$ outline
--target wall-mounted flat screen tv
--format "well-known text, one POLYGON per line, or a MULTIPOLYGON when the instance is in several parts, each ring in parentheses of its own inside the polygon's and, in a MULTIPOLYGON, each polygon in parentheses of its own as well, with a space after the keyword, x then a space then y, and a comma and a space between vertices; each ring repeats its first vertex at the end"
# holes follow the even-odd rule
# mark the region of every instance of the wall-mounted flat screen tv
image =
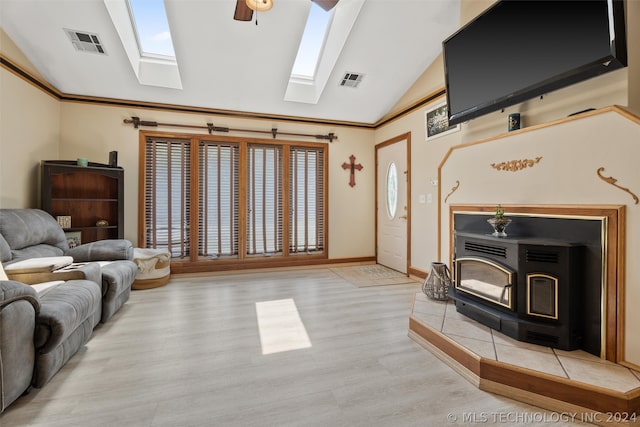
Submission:
POLYGON ((442 42, 448 110, 450 124, 456 124, 524 101, 595 76, 627 66, 624 6, 623 0, 574 0, 570 1, 554 0, 549 1, 501 0, 442 42))

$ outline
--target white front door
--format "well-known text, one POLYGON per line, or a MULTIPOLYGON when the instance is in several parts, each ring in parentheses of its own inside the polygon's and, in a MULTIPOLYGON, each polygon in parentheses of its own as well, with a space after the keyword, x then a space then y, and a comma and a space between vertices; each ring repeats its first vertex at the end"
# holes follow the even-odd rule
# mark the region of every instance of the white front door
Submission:
POLYGON ((408 240, 409 214, 408 200, 409 176, 407 157, 408 136, 388 141, 376 146, 377 168, 377 207, 377 263, 388 267, 403 273, 407 273, 408 267, 408 240))

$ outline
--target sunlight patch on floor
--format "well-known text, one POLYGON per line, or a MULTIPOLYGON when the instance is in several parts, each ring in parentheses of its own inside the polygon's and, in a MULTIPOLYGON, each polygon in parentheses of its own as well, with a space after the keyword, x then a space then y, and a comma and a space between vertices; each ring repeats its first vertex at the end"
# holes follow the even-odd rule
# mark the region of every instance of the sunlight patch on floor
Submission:
POLYGON ((283 299, 270 301, 256 302, 256 311, 259 331, 263 355, 276 353, 312 347, 311 343, 303 323, 302 322, 297 308, 293 299, 283 299))

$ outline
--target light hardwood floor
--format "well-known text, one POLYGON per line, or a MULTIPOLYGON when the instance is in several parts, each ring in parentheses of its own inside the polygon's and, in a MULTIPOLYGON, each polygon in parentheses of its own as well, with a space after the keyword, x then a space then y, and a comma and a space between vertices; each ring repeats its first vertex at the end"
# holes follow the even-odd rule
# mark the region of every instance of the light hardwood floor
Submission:
POLYGON ((133 292, 130 299, 111 321, 97 328, 88 344, 43 388, 21 397, 1 416, 0 426, 407 426, 474 425, 515 425, 517 420, 539 421, 527 425, 554 426, 574 425, 556 414, 479 390, 407 336, 412 299, 420 284, 357 288, 328 269, 314 269, 172 279, 166 287, 133 292), (257 322, 256 303, 286 299, 294 301, 312 346, 306 348, 263 355, 257 322))

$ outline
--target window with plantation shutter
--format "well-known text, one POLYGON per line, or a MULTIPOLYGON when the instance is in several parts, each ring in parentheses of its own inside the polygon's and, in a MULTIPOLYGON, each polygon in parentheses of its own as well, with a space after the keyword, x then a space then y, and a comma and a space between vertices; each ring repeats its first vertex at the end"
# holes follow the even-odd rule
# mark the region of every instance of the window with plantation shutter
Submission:
POLYGON ((187 258, 190 253, 190 181, 191 177, 190 168, 190 145, 188 140, 175 140, 147 138, 145 150, 145 180, 144 184, 145 196, 145 247, 166 249, 175 258, 187 258))
MULTIPOLYGON (((280 257, 279 265, 304 264, 305 256, 326 260, 326 160, 328 155, 326 145, 319 143, 299 143, 198 135, 166 135, 155 133, 142 133, 141 152, 144 168, 141 172, 141 223, 139 240, 145 247, 166 249, 175 261, 183 261, 184 268, 190 271, 204 271, 217 268, 236 268, 236 264, 267 265, 276 257, 280 257)), ((181 267, 174 263, 172 269, 181 267)))
POLYGON ((238 256, 238 223, 239 201, 239 148, 237 144, 228 144, 209 141, 199 141, 199 215, 198 219, 199 255, 214 259, 220 257, 238 256))
POLYGON ((249 144, 247 152, 247 255, 266 254, 278 254, 282 252, 282 197, 283 193, 282 170, 282 146, 268 146, 249 144))
POLYGON ((324 148, 296 147, 291 147, 290 156, 290 234, 290 253, 311 253, 324 250, 324 148))

